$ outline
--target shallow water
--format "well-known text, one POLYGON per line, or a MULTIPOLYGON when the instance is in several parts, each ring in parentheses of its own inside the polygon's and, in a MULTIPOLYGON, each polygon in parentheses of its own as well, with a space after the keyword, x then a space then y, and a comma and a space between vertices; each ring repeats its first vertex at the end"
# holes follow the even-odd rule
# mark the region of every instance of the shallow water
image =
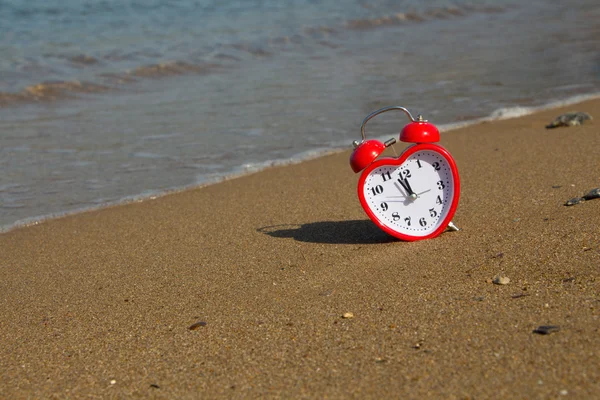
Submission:
MULTIPOLYGON (((579 96, 600 94, 600 25, 600 4, 596 1, 580 0, 558 5, 548 1, 533 1, 526 4, 516 1, 439 1, 423 3, 415 0, 378 2, 292 1, 229 1, 185 0, 123 1, 61 0, 44 1, 0 0, 0 150, 0 226, 8 227, 19 220, 95 207, 132 198, 210 182, 222 177, 259 169, 277 162, 289 162, 347 146, 360 137, 359 124, 368 113, 385 105, 402 105, 440 125, 475 120, 506 108, 538 106, 579 96)), ((385 115, 369 124, 369 135, 386 136, 399 130, 406 121, 403 115, 385 115)))

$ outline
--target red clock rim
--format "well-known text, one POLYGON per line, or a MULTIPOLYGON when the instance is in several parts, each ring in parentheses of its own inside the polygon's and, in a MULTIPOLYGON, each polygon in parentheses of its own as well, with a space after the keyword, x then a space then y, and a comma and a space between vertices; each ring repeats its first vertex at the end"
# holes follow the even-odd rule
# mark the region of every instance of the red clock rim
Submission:
POLYGON ((388 157, 382 158, 371 163, 361 174, 358 184, 358 196, 363 208, 371 220, 381 229, 392 236, 405 241, 414 241, 423 240, 439 236, 447 227, 454 215, 458 205, 460 194, 460 181, 457 167, 453 158, 445 148, 437 144, 425 143, 410 145, 398 158, 388 157), (416 236, 404 234, 396 231, 383 224, 377 216, 372 212, 365 199, 363 187, 368 174, 374 169, 384 165, 400 165, 413 154, 422 150, 427 150, 436 152, 440 154, 447 160, 450 167, 454 182, 454 196, 447 215, 438 228, 430 234, 423 236, 416 236))

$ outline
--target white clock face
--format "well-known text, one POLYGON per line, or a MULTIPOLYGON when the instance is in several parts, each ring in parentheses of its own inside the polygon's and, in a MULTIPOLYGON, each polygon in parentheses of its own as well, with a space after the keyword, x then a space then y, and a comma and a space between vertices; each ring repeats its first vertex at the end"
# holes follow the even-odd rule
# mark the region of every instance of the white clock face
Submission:
POLYGON ((363 191, 365 202, 381 224, 396 232, 411 236, 427 236, 436 230, 445 219, 450 209, 453 200, 455 183, 450 165, 447 159, 438 152, 429 150, 420 150, 412 154, 400 165, 383 165, 371 170, 364 182, 363 191))

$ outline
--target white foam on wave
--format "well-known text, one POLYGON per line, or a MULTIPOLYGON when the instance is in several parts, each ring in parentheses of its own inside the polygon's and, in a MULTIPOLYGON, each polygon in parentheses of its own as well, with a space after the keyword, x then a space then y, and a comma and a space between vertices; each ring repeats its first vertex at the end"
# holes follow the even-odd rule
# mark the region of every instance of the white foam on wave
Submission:
POLYGON ((287 159, 278 159, 255 163, 245 163, 233 169, 233 171, 224 175, 217 175, 211 176, 199 175, 195 187, 200 187, 256 173, 274 167, 296 164, 313 159, 319 158, 326 155, 336 153, 347 149, 339 146, 326 147, 328 148, 313 149, 299 153, 292 157, 287 159))
MULTIPOLYGON (((328 147, 313 149, 299 153, 288 159, 278 159, 255 163, 246 163, 227 173, 217 175, 199 176, 196 182, 189 185, 161 190, 148 190, 136 195, 131 195, 115 201, 105 202, 97 205, 80 208, 63 212, 52 213, 45 215, 21 219, 11 224, 0 226, 0 233, 4 233, 17 228, 36 225, 49 220, 86 212, 98 210, 114 206, 137 202, 152 200, 167 195, 192 189, 196 189, 228 180, 256 173, 273 167, 296 164, 327 155, 349 150, 352 138, 348 138, 348 143, 334 142, 328 147)), ((551 109, 563 107, 595 99, 600 99, 600 92, 588 94, 579 95, 537 106, 527 107, 520 106, 501 108, 494 111, 485 117, 467 121, 438 125, 440 131, 445 132, 485 122, 518 118, 538 112, 551 109)), ((379 139, 384 140, 389 139, 389 135, 379 139)))
POLYGON ((529 107, 519 106, 501 108, 494 111, 485 117, 467 121, 439 125, 438 127, 440 131, 445 132, 481 123, 522 117, 542 111, 564 107, 583 102, 600 98, 600 92, 575 96, 564 99, 551 102, 538 106, 533 106, 529 107))

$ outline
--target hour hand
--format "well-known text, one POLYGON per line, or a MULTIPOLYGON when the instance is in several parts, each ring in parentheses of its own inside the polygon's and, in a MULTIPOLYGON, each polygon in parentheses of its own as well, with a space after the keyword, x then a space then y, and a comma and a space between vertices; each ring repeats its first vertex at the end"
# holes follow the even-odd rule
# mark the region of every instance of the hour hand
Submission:
MULTIPOLYGON (((398 179, 398 182, 394 182, 394 186, 402 193, 407 195, 411 194, 408 191, 408 190, 404 184, 403 184, 401 179, 398 179), (404 189, 404 193, 403 191, 398 183, 400 183, 404 189)), ((401 197, 405 197, 407 196, 403 196, 401 197)))
POLYGON ((398 178, 398 182, 400 183, 407 193, 410 198, 415 199, 418 197, 416 193, 415 194, 410 185, 410 184, 407 179, 398 178))

